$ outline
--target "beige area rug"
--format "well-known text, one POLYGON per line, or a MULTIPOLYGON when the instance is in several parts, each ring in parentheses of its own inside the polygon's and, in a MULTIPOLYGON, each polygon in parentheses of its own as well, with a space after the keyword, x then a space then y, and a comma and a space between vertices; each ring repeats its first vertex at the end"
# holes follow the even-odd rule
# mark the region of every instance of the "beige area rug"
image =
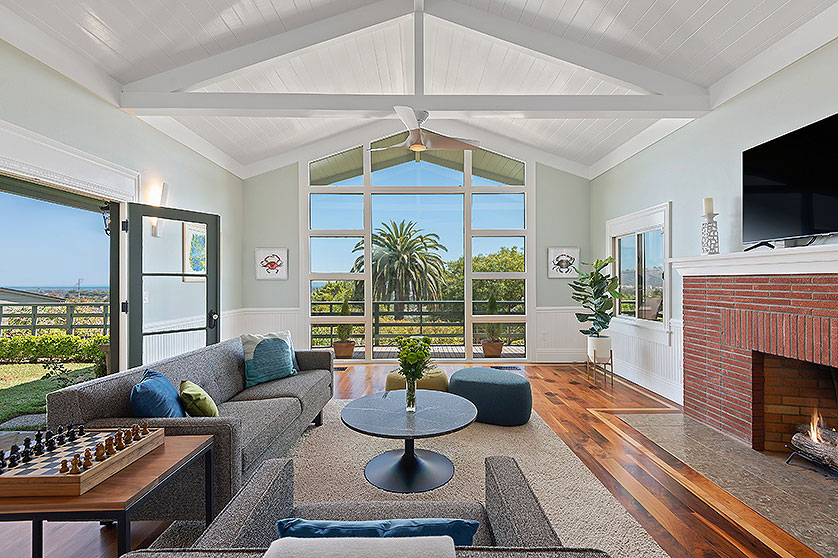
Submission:
POLYGON ((292 451, 295 467, 295 498, 297 502, 416 499, 427 500, 484 500, 484 458, 493 455, 508 455, 516 458, 556 531, 566 546, 594 547, 607 551, 615 558, 668 556, 650 536, 535 412, 529 423, 520 427, 502 427, 476 423, 457 433, 437 438, 417 440, 416 449, 430 449, 446 455, 455 464, 455 476, 448 484, 436 490, 412 495, 395 494, 378 489, 365 480, 363 472, 366 463, 381 452, 402 447, 399 441, 369 437, 353 431, 341 423, 340 411, 350 400, 332 400, 325 407, 323 426, 307 430, 292 451))

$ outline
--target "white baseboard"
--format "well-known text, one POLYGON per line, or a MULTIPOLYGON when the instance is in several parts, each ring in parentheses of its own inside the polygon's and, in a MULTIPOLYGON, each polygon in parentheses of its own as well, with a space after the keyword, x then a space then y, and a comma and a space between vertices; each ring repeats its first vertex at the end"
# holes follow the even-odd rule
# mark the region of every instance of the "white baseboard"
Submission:
POLYGON ((539 363, 576 363, 585 362, 586 358, 586 353, 585 349, 567 348, 558 348, 554 349, 535 349, 533 360, 539 363))

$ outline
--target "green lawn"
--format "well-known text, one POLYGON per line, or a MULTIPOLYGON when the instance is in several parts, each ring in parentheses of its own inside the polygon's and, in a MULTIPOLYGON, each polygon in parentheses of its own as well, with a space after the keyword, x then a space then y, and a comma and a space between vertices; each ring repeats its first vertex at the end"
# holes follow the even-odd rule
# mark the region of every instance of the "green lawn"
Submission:
POLYGON ((45 412, 46 396, 49 392, 96 377, 95 366, 91 363, 65 363, 61 365, 64 371, 55 372, 51 371, 42 364, 0 364, 0 423, 21 415, 34 414, 45 412))

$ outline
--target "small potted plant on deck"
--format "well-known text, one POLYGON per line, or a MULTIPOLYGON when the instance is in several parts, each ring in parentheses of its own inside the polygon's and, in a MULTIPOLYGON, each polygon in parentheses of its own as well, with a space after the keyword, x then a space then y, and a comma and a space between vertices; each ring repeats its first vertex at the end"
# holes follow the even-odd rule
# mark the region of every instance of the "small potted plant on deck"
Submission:
MULTIPOLYGON (((333 348, 335 352, 335 358, 344 359, 352 358, 354 353, 355 341, 351 339, 353 328, 352 324, 342 323, 337 326, 336 331, 337 340, 333 342, 333 348)), ((350 316, 349 298, 345 296, 340 311, 340 316, 350 316)))
MULTIPOLYGON (((501 358, 504 343, 500 336, 501 330, 501 324, 497 323, 488 323, 486 326, 486 339, 481 341, 484 358, 501 358)), ((486 309, 487 315, 498 315, 498 305, 496 296, 494 292, 490 292, 487 302, 486 309)))
POLYGON ((579 312, 575 314, 580 323, 590 322, 590 327, 579 331, 587 336, 587 350, 589 361, 596 363, 610 362, 611 356, 611 338, 601 334, 609 327, 613 314, 614 300, 622 297, 618 290, 619 277, 601 272, 615 261, 610 257, 605 259, 598 259, 592 264, 581 262, 592 269, 585 274, 576 268, 579 277, 569 283, 572 290, 572 299, 582 305, 586 312, 579 312))

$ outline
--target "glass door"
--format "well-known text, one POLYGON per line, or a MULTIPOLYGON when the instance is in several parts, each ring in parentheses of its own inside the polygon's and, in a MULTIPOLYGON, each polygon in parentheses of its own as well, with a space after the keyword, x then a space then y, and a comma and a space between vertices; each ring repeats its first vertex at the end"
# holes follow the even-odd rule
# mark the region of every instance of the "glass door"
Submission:
POLYGON ((217 215, 137 204, 128 204, 129 269, 128 324, 128 363, 131 368, 219 342, 220 294, 219 282, 220 274, 220 217, 217 215))

